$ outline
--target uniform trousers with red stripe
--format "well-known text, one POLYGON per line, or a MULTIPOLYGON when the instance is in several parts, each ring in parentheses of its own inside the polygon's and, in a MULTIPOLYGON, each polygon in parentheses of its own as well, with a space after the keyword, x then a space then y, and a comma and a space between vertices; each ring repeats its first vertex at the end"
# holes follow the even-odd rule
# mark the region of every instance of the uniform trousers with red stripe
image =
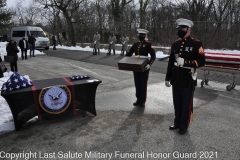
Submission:
POLYGON ((134 76, 134 79, 136 91, 137 104, 138 103, 144 104, 146 102, 147 92, 147 83, 149 74, 149 70, 147 70, 143 72, 135 72, 135 71, 133 72, 134 76))
POLYGON ((192 109, 193 89, 190 87, 186 89, 181 89, 175 86, 172 86, 173 101, 175 113, 174 125, 180 127, 180 129, 182 129, 187 130, 190 122, 191 113, 192 109))

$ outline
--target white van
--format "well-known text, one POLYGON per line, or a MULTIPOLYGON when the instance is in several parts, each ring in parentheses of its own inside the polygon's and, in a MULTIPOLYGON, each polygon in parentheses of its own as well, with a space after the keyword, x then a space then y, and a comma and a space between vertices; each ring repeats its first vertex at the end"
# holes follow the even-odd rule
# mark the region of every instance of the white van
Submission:
POLYGON ((18 45, 19 41, 20 40, 21 40, 23 36, 24 36, 27 41, 29 39, 27 38, 31 35, 33 35, 34 36, 36 40, 35 44, 35 48, 42 48, 48 50, 50 45, 50 43, 49 39, 46 35, 42 29, 43 28, 38 27, 28 26, 20 26, 16 27, 12 27, 11 32, 11 39, 17 42, 18 45))

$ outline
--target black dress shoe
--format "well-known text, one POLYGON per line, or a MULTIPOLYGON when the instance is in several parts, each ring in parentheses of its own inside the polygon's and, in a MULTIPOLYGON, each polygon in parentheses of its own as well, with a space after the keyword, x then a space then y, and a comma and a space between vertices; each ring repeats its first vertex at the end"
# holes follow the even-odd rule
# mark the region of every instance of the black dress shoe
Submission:
POLYGON ((34 55, 33 57, 35 57, 34 55))
POLYGON ((145 107, 145 104, 143 103, 138 104, 140 105, 136 105, 139 107, 145 107))
POLYGON ((179 127, 174 125, 173 125, 169 127, 170 130, 174 130, 179 129, 179 127))
POLYGON ((134 106, 143 107, 145 107, 145 104, 143 103, 137 102, 137 101, 133 103, 134 106))
POLYGON ((136 101, 136 102, 133 103, 133 106, 138 106, 140 103, 136 101))
POLYGON ((179 129, 179 134, 182 135, 186 133, 188 131, 185 129, 179 129))

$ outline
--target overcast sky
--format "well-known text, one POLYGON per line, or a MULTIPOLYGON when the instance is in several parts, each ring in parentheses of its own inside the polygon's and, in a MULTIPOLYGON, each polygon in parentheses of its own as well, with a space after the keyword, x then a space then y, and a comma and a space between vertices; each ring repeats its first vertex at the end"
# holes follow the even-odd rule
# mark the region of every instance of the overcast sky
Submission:
MULTIPOLYGON (((7 3, 7 7, 14 7, 19 0, 8 0, 6 1, 7 3)), ((27 3, 26 5, 30 3, 31 0, 21 0, 22 2, 27 3)))

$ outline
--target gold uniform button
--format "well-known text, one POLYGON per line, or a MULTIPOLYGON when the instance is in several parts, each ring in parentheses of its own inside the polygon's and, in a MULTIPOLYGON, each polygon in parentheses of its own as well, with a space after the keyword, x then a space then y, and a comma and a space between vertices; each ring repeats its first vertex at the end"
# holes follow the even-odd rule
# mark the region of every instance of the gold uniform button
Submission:
POLYGON ((184 42, 181 43, 184 44, 184 42))
POLYGON ((182 51, 182 49, 179 50, 182 51))
POLYGON ((181 53, 178 54, 181 55, 181 53))
POLYGON ((181 47, 183 47, 182 45, 181 47))

